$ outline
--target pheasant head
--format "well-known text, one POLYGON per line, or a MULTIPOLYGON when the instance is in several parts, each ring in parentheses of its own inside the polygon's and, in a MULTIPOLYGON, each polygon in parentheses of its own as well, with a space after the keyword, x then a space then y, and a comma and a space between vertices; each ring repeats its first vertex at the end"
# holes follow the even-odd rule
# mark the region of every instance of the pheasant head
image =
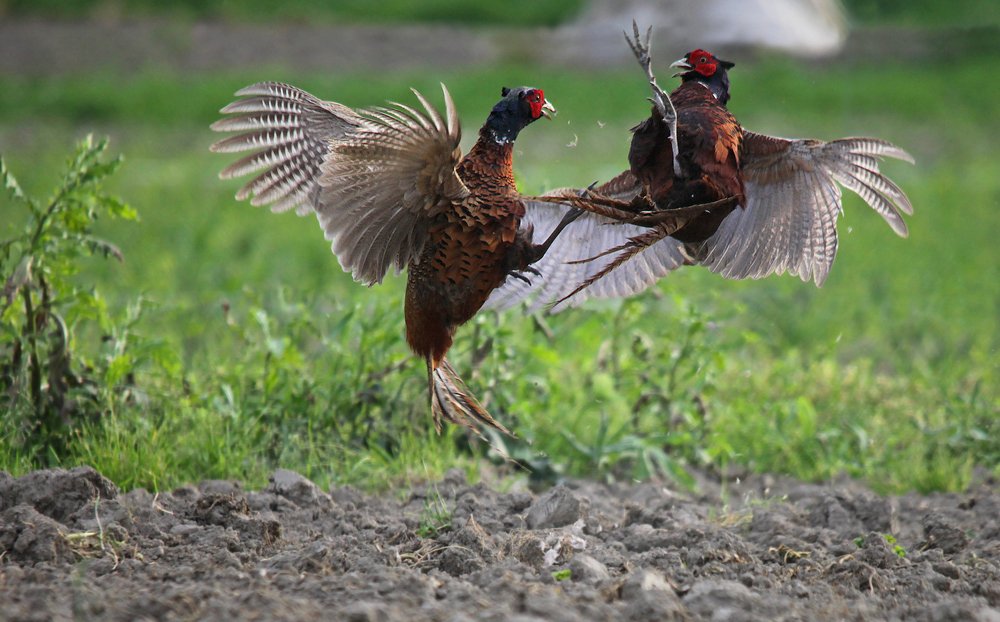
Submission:
POLYGON ((500 144, 508 144, 513 142, 521 130, 534 121, 542 117, 551 118, 550 112, 554 114, 556 110, 545 98, 542 90, 528 87, 519 87, 512 89, 504 87, 502 91, 503 99, 495 105, 483 128, 484 132, 488 131, 491 138, 500 144))
POLYGON ((681 70, 673 76, 680 76, 684 82, 696 81, 708 87, 719 101, 725 106, 730 100, 728 70, 734 67, 734 63, 722 60, 710 53, 701 49, 697 49, 675 62, 670 66, 681 70))

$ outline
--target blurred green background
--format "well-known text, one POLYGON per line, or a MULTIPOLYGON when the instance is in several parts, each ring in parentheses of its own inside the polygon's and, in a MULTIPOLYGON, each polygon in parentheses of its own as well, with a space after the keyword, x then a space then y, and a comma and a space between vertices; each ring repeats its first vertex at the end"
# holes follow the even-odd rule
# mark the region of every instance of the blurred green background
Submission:
MULTIPOLYGON (((122 485, 162 488, 210 477, 235 477, 260 485, 273 467, 293 468, 322 483, 349 482, 371 488, 432 477, 457 464, 475 475, 552 480, 571 475, 615 479, 668 477, 687 485, 692 467, 726 478, 757 469, 822 480, 845 472, 882 491, 957 489, 969 484, 977 468, 997 474, 1000 455, 1000 145, 1000 86, 990 78, 1000 70, 997 3, 854 1, 845 2, 853 26, 901 39, 885 49, 906 49, 905 37, 941 46, 930 54, 876 54, 807 61, 758 50, 733 59, 731 108, 746 128, 773 135, 831 140, 850 135, 883 137, 911 151, 918 164, 887 163, 883 170, 906 191, 915 207, 908 239, 899 239, 857 196, 845 196, 839 256, 823 289, 783 275, 756 282, 728 282, 701 269, 680 270, 643 295, 626 301, 598 302, 555 316, 484 313, 459 332, 452 358, 472 389, 520 440, 492 439, 531 469, 529 473, 498 458, 481 440, 460 429, 436 437, 429 420, 422 363, 410 358, 402 336, 402 276, 368 291, 341 271, 313 219, 271 214, 232 199, 240 183, 217 179, 228 158, 207 151, 218 137, 207 129, 238 88, 274 78, 353 107, 412 101, 411 86, 440 104, 439 81, 448 85, 463 121, 466 147, 505 84, 541 86, 560 111, 554 122, 530 126, 518 140, 514 169, 525 194, 605 180, 625 168, 630 127, 648 115, 647 87, 638 68, 564 68, 513 60, 488 66, 323 72, 278 65, 226 71, 182 72, 148 67, 128 74, 104 67, 70 73, 0 75, 0 154, 27 192, 44 196, 56 182, 73 143, 88 133, 111 136, 111 150, 126 159, 106 188, 138 211, 138 223, 101 219, 96 231, 120 246, 126 262, 82 259, 73 280, 100 300, 100 322, 81 314, 74 326, 74 348, 102 381, 100 418, 68 423, 60 449, 26 433, 31 414, 13 410, 0 416, 0 467, 17 473, 43 465, 91 464, 122 485), (126 361, 108 349, 108 334, 126 324, 140 347, 126 361), (116 358, 131 374, 106 373, 116 358)), ((221 1, 7 2, 1 10, 13 19, 156 19, 373 24, 442 20, 464 27, 496 23, 514 29, 562 24, 579 14, 580 2, 267 2, 254 5, 221 1)), ((23 227, 23 212, 5 197, 0 200, 0 232, 23 227)))
MULTIPOLYGON (((166 17, 172 19, 222 19, 246 22, 300 21, 313 24, 332 23, 441 22, 457 24, 525 26, 554 26, 562 24, 579 15, 586 7, 584 0, 550 0, 543 2, 528 0, 508 0, 504 2, 472 2, 468 0, 430 0, 419 2, 403 0, 327 0, 320 2, 305 0, 261 0, 255 3, 232 0, 172 0, 165 2, 154 0, 4 0, 0 7, 6 15, 17 17, 40 17, 60 20, 111 17, 141 18, 146 17, 166 17)), ((990 0, 843 0, 842 4, 855 24, 937 27, 953 25, 976 26, 999 23, 1000 7, 990 0)))

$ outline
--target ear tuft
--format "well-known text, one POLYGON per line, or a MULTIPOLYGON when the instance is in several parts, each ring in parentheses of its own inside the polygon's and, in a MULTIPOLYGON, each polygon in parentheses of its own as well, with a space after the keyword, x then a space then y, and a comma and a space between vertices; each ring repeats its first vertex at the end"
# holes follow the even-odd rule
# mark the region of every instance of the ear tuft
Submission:
POLYGON ((501 91, 502 95, 502 97, 505 97, 510 93, 511 89, 507 87, 502 87, 501 91))

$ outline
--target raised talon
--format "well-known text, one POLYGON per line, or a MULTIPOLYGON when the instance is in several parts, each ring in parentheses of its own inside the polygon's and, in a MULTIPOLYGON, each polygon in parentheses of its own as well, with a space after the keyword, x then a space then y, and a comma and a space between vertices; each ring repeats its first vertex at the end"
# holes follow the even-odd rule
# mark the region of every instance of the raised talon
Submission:
POLYGON ((647 75, 655 97, 648 98, 656 107, 664 122, 668 125, 672 149, 673 161, 673 168, 675 177, 681 177, 682 173, 679 162, 679 148, 677 142, 677 114, 669 95, 659 87, 651 69, 650 45, 652 26, 647 30, 645 41, 641 39, 637 24, 633 19, 634 42, 626 32, 625 37, 630 48, 647 75))
POLYGON ((649 53, 649 43, 651 38, 652 26, 649 27, 646 34, 645 41, 642 41, 636 21, 633 20, 634 41, 624 30, 623 33, 630 48, 642 67, 649 73, 650 58, 649 53))

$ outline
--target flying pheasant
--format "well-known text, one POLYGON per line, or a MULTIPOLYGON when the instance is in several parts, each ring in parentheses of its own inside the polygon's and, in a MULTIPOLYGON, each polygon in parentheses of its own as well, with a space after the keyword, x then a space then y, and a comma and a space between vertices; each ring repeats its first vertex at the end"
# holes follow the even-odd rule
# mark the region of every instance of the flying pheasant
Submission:
POLYGON ((423 111, 395 102, 386 107, 356 109, 321 100, 297 88, 276 82, 260 82, 237 92, 240 99, 220 110, 229 116, 213 124, 212 130, 243 132, 212 145, 215 152, 253 151, 222 171, 221 178, 232 178, 264 170, 237 193, 236 198, 280 212, 295 208, 299 215, 315 214, 343 269, 368 286, 381 282, 389 269, 408 271, 405 304, 406 339, 413 352, 426 361, 431 409, 436 429, 440 432, 441 420, 463 425, 483 424, 508 433, 476 400, 446 358, 457 328, 473 317, 492 292, 511 276, 524 280, 558 234, 558 226, 545 243, 534 244, 531 227, 522 226, 525 207, 515 188, 512 166, 513 144, 522 128, 555 110, 539 88, 502 89, 502 98, 490 113, 472 150, 463 157, 459 145, 462 130, 451 98, 444 85, 445 117, 415 90, 423 111))
POLYGON ((492 295, 486 308, 505 308, 531 297, 532 308, 576 306, 587 299, 634 295, 682 265, 700 264, 728 279, 761 278, 770 274, 787 272, 823 285, 837 251, 836 219, 842 210, 840 185, 859 194, 903 238, 908 232, 900 212, 912 215, 912 205, 901 189, 878 170, 882 156, 913 162, 912 156, 893 144, 875 138, 848 138, 830 142, 776 138, 744 130, 725 106, 730 97, 728 71, 735 65, 698 49, 672 64, 683 83, 668 97, 657 84, 650 67, 649 31, 643 41, 634 25, 634 39, 626 37, 653 89, 651 116, 635 127, 629 155, 630 169, 591 192, 562 189, 528 202, 524 224, 543 236, 575 208, 587 213, 565 229, 547 256, 535 266, 541 274, 528 283, 509 282, 492 295))

